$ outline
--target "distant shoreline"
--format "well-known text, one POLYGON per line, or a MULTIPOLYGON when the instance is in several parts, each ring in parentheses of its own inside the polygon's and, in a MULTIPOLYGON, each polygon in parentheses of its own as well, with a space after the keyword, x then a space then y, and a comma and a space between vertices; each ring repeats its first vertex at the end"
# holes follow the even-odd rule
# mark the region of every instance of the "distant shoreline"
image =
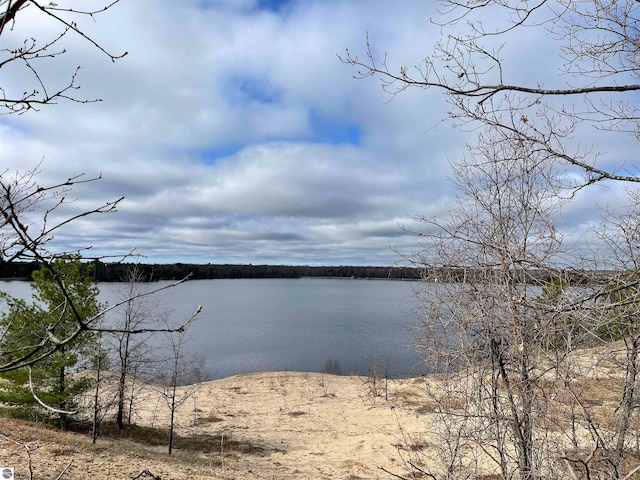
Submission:
MULTIPOLYGON (((147 282, 168 280, 175 281, 183 279, 196 280, 231 279, 292 279, 315 278, 357 279, 441 282, 449 283, 483 281, 487 281, 487 270, 458 267, 435 269, 425 276, 425 269, 416 267, 339 265, 335 266, 284 265, 224 264, 188 264, 182 263, 164 264, 107 263, 94 261, 84 263, 88 273, 98 282, 127 282, 130 275, 131 269, 135 267, 141 280, 147 282)), ((538 270, 519 271, 523 283, 542 285, 562 278, 574 285, 581 285, 608 282, 612 272, 602 271, 586 271, 538 270)), ((0 264, 0 281, 30 280, 33 272, 41 268, 41 264, 34 262, 8 262, 0 264)))
MULTIPOLYGON (((98 282, 115 282, 126 281, 129 272, 134 266, 141 275, 144 281, 177 280, 187 277, 191 280, 202 279, 294 278, 340 278, 418 280, 421 278, 421 269, 412 267, 368 266, 347 266, 263 265, 243 264, 186 264, 180 263, 168 264, 105 263, 97 261, 85 263, 87 270, 98 282)), ((34 262, 12 262, 0 264, 0 279, 5 281, 16 280, 29 280, 33 272, 41 268, 41 264, 34 262)))

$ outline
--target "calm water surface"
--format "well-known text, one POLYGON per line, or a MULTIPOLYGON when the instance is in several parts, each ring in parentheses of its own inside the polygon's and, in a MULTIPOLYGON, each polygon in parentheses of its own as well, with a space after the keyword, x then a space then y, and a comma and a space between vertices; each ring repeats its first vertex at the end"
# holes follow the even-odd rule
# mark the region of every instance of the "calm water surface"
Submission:
MULTIPOLYGON (((189 350, 205 355, 207 370, 217 378, 235 374, 262 371, 322 371, 328 358, 337 359, 344 373, 364 373, 372 356, 389 358, 390 374, 405 376, 416 374, 419 355, 409 347, 412 338, 405 328, 413 324, 413 283, 400 281, 336 279, 245 279, 239 280, 200 280, 190 281, 164 292, 161 304, 170 311, 172 320, 176 323, 189 316, 199 305, 203 306, 202 313, 190 328, 189 350)), ((22 298, 29 298, 30 290, 28 282, 0 282, 0 290, 22 298)), ((100 283, 100 300, 113 304, 117 298, 117 284, 100 283)), ((162 284, 143 284, 142 288, 155 288, 162 284)))

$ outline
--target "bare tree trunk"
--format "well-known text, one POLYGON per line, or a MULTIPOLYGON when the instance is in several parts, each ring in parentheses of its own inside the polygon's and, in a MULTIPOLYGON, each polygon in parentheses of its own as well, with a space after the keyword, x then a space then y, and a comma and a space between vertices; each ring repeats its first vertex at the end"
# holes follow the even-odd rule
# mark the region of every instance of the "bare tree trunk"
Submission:
POLYGON ((616 432, 617 439, 611 462, 616 478, 620 477, 624 455, 626 449, 625 447, 630 427, 631 419, 636 405, 636 397, 635 392, 637 384, 638 372, 638 360, 640 336, 632 339, 625 339, 626 351, 626 360, 625 365, 626 369, 622 397, 619 409, 619 415, 616 432))
POLYGON ((92 431, 92 443, 96 443, 99 434, 100 414, 99 416, 100 404, 100 394, 101 377, 102 369, 102 356, 99 351, 98 356, 96 370, 96 383, 94 393, 94 406, 93 410, 92 431))
MULTIPOLYGON (((66 367, 63 362, 59 368, 58 387, 59 392, 58 392, 61 396, 61 400, 58 406, 61 411, 66 410, 66 402, 64 398, 65 393, 66 389, 66 367)), ((64 413, 60 413, 60 424, 61 428, 67 428, 68 419, 67 415, 64 413)), ((62 347, 59 353, 64 356, 66 348, 62 347)))
POLYGON ((135 395, 136 380, 137 372, 137 367, 134 367, 131 377, 131 388, 129 397, 128 406, 127 424, 131 426, 133 416, 133 412, 135 395))
MULTIPOLYGON (((171 455, 172 454, 174 434, 175 421, 176 403, 176 391, 177 375, 175 372, 172 378, 170 401, 170 420, 169 435, 168 454, 171 455)), ((177 361, 175 367, 177 370, 177 361)))
POLYGON ((531 387, 526 377, 526 361, 521 361, 521 378, 519 379, 520 385, 516 394, 514 387, 506 368, 500 340, 491 339, 491 350, 497 366, 499 374, 503 381, 512 418, 511 422, 512 428, 516 441, 516 447, 520 472, 523 479, 528 480, 534 478, 532 457, 533 433, 531 418, 531 387))
MULTIPOLYGON (((125 332, 124 337, 124 346, 120 353, 120 373, 118 385, 118 404, 116 420, 118 428, 121 432, 124 428, 124 411, 125 403, 126 383, 129 366, 128 364, 129 358, 129 342, 130 334, 125 332)), ((126 327, 128 330, 130 327, 130 322, 127 322, 126 327)))

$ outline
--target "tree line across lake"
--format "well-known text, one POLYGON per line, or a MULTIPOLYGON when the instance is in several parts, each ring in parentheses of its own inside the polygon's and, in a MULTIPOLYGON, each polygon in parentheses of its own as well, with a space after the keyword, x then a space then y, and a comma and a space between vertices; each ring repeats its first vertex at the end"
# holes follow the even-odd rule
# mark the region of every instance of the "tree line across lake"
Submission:
MULTIPOLYGON (((393 279, 419 280, 421 276, 420 269, 407 267, 359 266, 312 266, 229 264, 194 264, 176 263, 174 264, 136 264, 138 269, 145 281, 174 280, 184 278, 189 275, 191 279, 236 279, 259 278, 291 278, 314 277, 393 279)), ((95 261, 83 265, 92 265, 91 273, 98 282, 117 282, 127 278, 133 264, 129 263, 107 263, 95 261)), ((32 273, 42 266, 36 262, 8 262, 0 264, 0 278, 9 279, 32 279, 32 273)))
MULTIPOLYGON (((414 267, 364 266, 325 266, 281 265, 223 264, 197 264, 175 263, 173 264, 135 264, 143 281, 176 280, 189 276, 190 279, 248 279, 271 278, 354 278, 429 281, 438 282, 440 278, 455 282, 467 282, 479 276, 485 278, 487 274, 486 270, 462 268, 439 269, 426 276, 423 269, 414 267)), ((91 264, 90 274, 97 282, 118 282, 126 280, 134 264, 121 262, 111 263, 92 261, 83 264, 85 268, 91 264)), ((37 262, 2 262, 0 266, 0 279, 11 279, 30 280, 34 271, 40 270, 41 265, 37 262)), ((594 272, 573 272, 563 272, 560 276, 573 285, 591 283, 599 278, 608 278, 607 271, 594 276, 594 272)), ((558 278, 558 274, 553 274, 548 271, 521 271, 522 282, 544 285, 558 278)))

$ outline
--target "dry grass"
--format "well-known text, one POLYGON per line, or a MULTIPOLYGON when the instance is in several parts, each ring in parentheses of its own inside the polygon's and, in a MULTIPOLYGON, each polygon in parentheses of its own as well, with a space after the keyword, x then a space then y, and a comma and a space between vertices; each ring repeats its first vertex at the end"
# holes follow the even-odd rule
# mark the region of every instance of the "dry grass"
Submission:
MULTIPOLYGON (((155 412, 156 398, 153 389, 145 393, 144 402, 148 409, 139 412, 137 424, 119 432, 112 423, 105 423, 97 445, 91 445, 88 424, 77 424, 74 432, 60 432, 51 427, 21 421, 0 419, 0 432, 23 444, 40 446, 31 454, 42 478, 54 478, 72 460, 73 464, 62 480, 115 478, 130 479, 145 468, 166 479, 198 479, 334 478, 343 479, 382 478, 378 465, 405 474, 399 455, 435 459, 433 452, 442 446, 442 412, 449 412, 455 419, 471 407, 462 393, 469 382, 479 379, 458 374, 449 384, 441 377, 390 381, 388 402, 381 398, 374 404, 362 400, 367 390, 361 378, 312 374, 273 373, 240 376, 203 384, 196 402, 185 404, 179 415, 179 425, 174 440, 175 454, 168 457, 167 412, 155 412), (331 395, 324 394, 330 385, 331 395)), ((578 400, 604 432, 615 424, 615 412, 621 393, 621 371, 612 368, 614 361, 602 363, 606 368, 585 368, 585 375, 571 382, 571 393, 563 382, 545 377, 540 384, 541 395, 547 403, 538 424, 547 431, 554 442, 571 428, 571 422, 584 420, 578 400)), ((25 448, 0 440, 0 458, 18 458, 21 465, 26 465, 25 448)), ((492 480, 494 469, 489 465, 481 479, 492 480)), ((576 458, 585 458, 590 452, 575 451, 576 458)), ((628 461, 631 466, 638 460, 630 455, 628 461)))
POLYGON ((198 423, 206 423, 204 424, 211 423, 215 423, 222 422, 225 420, 224 419, 214 414, 207 414, 209 415, 199 416, 198 419, 198 423))
POLYGON ((578 401, 582 402, 585 406, 607 406, 620 400, 623 389, 623 379, 619 376, 612 376, 596 378, 591 377, 583 378, 578 378, 571 381, 570 385, 565 385, 565 383, 558 380, 547 380, 540 382, 541 389, 545 392, 546 396, 561 404, 570 404, 578 401))
MULTIPOLYGON (((219 479, 330 478, 373 479, 379 477, 378 464, 396 466, 398 423, 417 422, 417 418, 408 411, 394 413, 383 400, 376 406, 362 404, 362 380, 356 377, 309 374, 276 373, 239 376, 202 384, 196 399, 183 405, 178 412, 173 455, 167 456, 168 416, 163 401, 158 402, 158 391, 151 385, 141 394, 133 424, 120 433, 113 423, 103 423, 97 444, 92 444, 89 423, 76 423, 71 431, 63 432, 47 426, 13 419, 0 419, 0 432, 11 440, 0 438, 0 465, 9 457, 16 470, 16 478, 29 478, 27 467, 29 460, 24 445, 35 449, 30 453, 36 479, 56 478, 64 469, 63 480, 132 478, 147 469, 164 479, 219 479)), ((396 403, 402 403, 402 398, 419 400, 419 393, 412 393, 410 381, 393 383, 392 394, 398 393, 396 403)))
MULTIPOLYGON (((219 455, 222 450, 227 453, 256 454, 264 454, 265 448, 247 441, 234 440, 229 435, 225 436, 221 433, 214 434, 200 433, 201 434, 183 435, 174 434, 173 445, 175 449, 187 452, 219 455)), ((169 433, 167 429, 154 427, 135 425, 126 425, 121 432, 115 423, 106 423, 101 426, 100 435, 103 439, 115 441, 125 440, 143 447, 168 447, 169 433)), ((91 424, 77 424, 72 431, 89 434, 91 430, 91 424)))
MULTIPOLYGON (((28 465, 32 464, 34 478, 57 478, 60 473, 66 471, 61 478, 65 480, 79 480, 89 478, 121 478, 124 473, 130 479, 146 467, 158 473, 157 465, 162 465, 161 470, 167 472, 171 471, 182 472, 192 468, 193 460, 181 454, 169 459, 165 453, 145 445, 144 440, 134 435, 131 441, 124 440, 104 439, 93 445, 88 435, 51 429, 45 425, 12 419, 1 419, 0 424, 0 431, 5 438, 0 439, 0 464, 16 467, 16 478, 29 478, 28 465)), ((188 478, 182 476, 174 478, 188 478)))

